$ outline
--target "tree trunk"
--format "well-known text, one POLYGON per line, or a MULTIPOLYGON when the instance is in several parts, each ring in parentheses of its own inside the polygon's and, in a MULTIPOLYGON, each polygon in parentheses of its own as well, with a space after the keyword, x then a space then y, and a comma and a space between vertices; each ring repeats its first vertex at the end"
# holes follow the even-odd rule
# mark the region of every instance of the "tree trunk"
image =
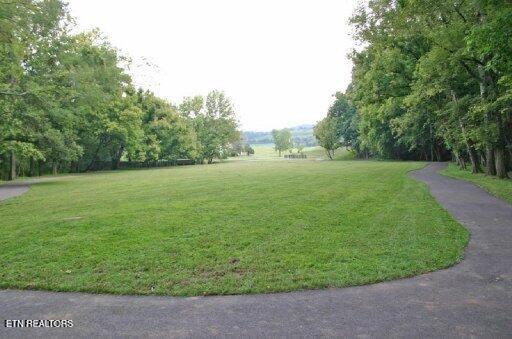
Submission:
POLYGON ((472 173, 476 174, 481 172, 476 151, 475 150, 472 146, 468 146, 468 151, 472 167, 472 173))
POLYGON ((487 147, 486 145, 485 160, 486 158, 485 167, 485 174, 488 175, 492 175, 492 176, 496 175, 495 160, 494 153, 494 149, 489 144, 487 147))
POLYGON ((502 147, 498 147, 495 151, 495 159, 496 173, 498 177, 503 179, 508 177, 506 166, 506 156, 505 151, 502 147))
POLYGON ((58 173, 58 163, 57 161, 53 161, 52 164, 52 173, 53 175, 57 175, 58 173))
MULTIPOLYGON (((468 154, 469 154, 470 159, 472 167, 472 173, 479 173, 480 171, 480 167, 478 162, 478 158, 473 142, 469 139, 468 139, 463 121, 459 118, 459 125, 461 129, 463 139, 466 145, 468 154)), ((453 102, 457 105, 455 106, 458 107, 458 99, 456 94, 455 91, 452 91, 452 98, 453 102)))
POLYGON ((100 141, 93 155, 89 164, 85 169, 84 171, 86 172, 91 170, 93 168, 93 164, 94 166, 98 154, 100 150, 103 145, 103 140, 100 140, 100 141))
POLYGON ((512 149, 509 149, 508 156, 508 163, 507 170, 512 170, 512 149))
POLYGON ((458 151, 454 151, 454 155, 457 163, 460 169, 462 170, 466 170, 466 164, 464 158, 458 151))
POLYGON ((78 159, 77 161, 73 161, 70 166, 70 171, 72 171, 76 173, 80 172, 79 171, 79 164, 78 159))
POLYGON ((430 123, 429 127, 430 141, 430 154, 431 162, 435 161, 434 160, 434 145, 432 125, 430 123))
POLYGON ((478 155, 480 162, 480 167, 485 167, 486 163, 486 161, 485 152, 480 151, 479 150, 478 155))
MULTIPOLYGON (((483 57, 482 63, 477 66, 479 77, 480 96, 483 103, 490 102, 494 96, 494 81, 492 76, 489 72, 483 65, 488 61, 489 56, 487 55, 483 57)), ((496 175, 495 158, 494 160, 495 151, 491 143, 495 142, 495 140, 487 141, 485 152, 485 156, 486 160, 485 165, 485 175, 496 175)), ((485 125, 489 127, 495 118, 492 111, 488 110, 485 112, 484 121, 485 125)), ((499 123, 498 124, 498 128, 500 128, 499 123)))
POLYGON ((115 153, 114 151, 112 156, 111 154, 112 162, 112 170, 117 170, 119 167, 120 163, 124 150, 124 146, 121 146, 115 153))
POLYGON ((466 166, 465 159, 461 156, 459 156, 458 159, 459 164, 459 168, 462 170, 466 170, 467 167, 466 166))
POLYGON ((34 177, 35 175, 35 161, 32 157, 30 160, 30 163, 29 176, 34 177))
POLYGON ((460 120, 460 125, 464 141, 465 141, 467 147, 467 151, 469 155, 472 167, 472 173, 477 173, 481 172, 480 170, 480 166, 479 166, 477 153, 473 146, 473 144, 467 139, 465 131, 464 124, 460 120))
POLYGON ((327 150, 327 154, 330 160, 333 160, 333 157, 331 153, 331 150, 327 150))
POLYGON ((14 151, 11 151, 10 160, 10 165, 9 180, 13 180, 16 179, 16 173, 17 175, 16 168, 16 157, 14 151))
POLYGON ((115 155, 112 159, 112 163, 111 168, 113 170, 117 170, 119 168, 120 162, 120 157, 116 156, 115 155))

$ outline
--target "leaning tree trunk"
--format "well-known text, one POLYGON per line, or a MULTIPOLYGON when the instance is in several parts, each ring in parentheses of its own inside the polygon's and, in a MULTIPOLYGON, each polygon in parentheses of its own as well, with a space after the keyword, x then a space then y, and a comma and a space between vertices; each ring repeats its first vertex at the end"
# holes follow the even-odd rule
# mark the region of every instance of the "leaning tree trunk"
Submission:
POLYGON ((331 150, 327 150, 327 154, 330 160, 333 160, 333 155, 331 154, 331 150))
POLYGON ((508 178, 507 170, 506 165, 506 157, 505 150, 501 147, 497 147, 495 151, 495 155, 496 175, 500 178, 508 178))
POLYGON ((461 156, 459 156, 459 166, 461 170, 466 170, 467 167, 466 166, 465 159, 461 156))
POLYGON ((454 151, 454 155, 458 165, 461 170, 466 170, 466 164, 463 156, 458 151, 454 151))

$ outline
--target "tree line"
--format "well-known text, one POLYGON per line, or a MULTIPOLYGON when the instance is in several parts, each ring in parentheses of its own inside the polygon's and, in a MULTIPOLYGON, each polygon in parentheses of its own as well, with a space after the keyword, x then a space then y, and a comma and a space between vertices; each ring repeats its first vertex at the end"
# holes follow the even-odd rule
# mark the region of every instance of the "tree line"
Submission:
MULTIPOLYGON (((296 145, 300 145, 304 147, 310 147, 318 145, 317 141, 314 136, 313 131, 313 125, 305 124, 307 125, 301 125, 289 128, 286 128, 290 131, 293 144, 296 145)), ((267 144, 274 143, 275 139, 272 131, 259 132, 251 131, 245 131, 242 133, 242 137, 248 144, 267 144)))
POLYGON ((110 168, 116 169, 122 160, 146 163, 187 158, 197 163, 212 162, 214 158, 226 157, 230 144, 240 139, 236 115, 232 104, 223 92, 213 90, 205 98, 198 96, 185 98, 179 105, 174 105, 146 90, 135 88, 126 70, 129 66, 129 60, 121 55, 97 30, 76 34, 71 33, 73 21, 64 3, 59 0, 0 0, 0 178, 13 179, 19 175, 38 175, 49 172, 79 172, 98 169, 100 164, 108 163, 110 168))
POLYGON ((512 57, 512 2, 504 0, 369 0, 360 6, 352 17, 351 22, 358 46, 351 56, 354 65, 351 84, 344 93, 338 93, 325 118, 316 126, 315 133, 321 145, 328 148, 343 146, 353 149, 359 157, 371 157, 439 161, 453 158, 462 169, 469 165, 474 173, 483 172, 505 179, 512 168, 512 57))

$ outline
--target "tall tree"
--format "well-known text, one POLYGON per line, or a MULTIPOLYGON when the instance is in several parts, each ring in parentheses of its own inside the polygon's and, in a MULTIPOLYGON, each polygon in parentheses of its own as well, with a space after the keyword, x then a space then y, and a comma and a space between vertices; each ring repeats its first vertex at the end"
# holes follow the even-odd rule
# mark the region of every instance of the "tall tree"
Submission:
POLYGON ((341 146, 341 140, 340 117, 332 117, 328 116, 316 124, 314 128, 314 134, 317 139, 319 143, 326 151, 328 158, 332 160, 336 150, 341 146))
POLYGON ((286 151, 292 149, 293 147, 292 135, 289 129, 285 128, 284 129, 278 130, 276 129, 272 130, 272 135, 274 143, 274 147, 276 151, 278 151, 280 157, 281 153, 286 151))
POLYGON ((338 134, 341 139, 340 146, 342 146, 353 149, 360 156, 362 151, 359 147, 358 138, 358 118, 357 111, 348 94, 339 92, 335 94, 335 102, 330 107, 326 116, 332 118, 337 118, 338 134))
POLYGON ((197 114, 194 120, 196 132, 200 147, 199 153, 201 159, 206 159, 208 163, 212 163, 214 158, 222 158, 227 156, 228 147, 230 143, 240 139, 240 134, 237 129, 238 124, 233 106, 229 98, 221 91, 214 90, 207 95, 205 103, 205 109, 197 114))

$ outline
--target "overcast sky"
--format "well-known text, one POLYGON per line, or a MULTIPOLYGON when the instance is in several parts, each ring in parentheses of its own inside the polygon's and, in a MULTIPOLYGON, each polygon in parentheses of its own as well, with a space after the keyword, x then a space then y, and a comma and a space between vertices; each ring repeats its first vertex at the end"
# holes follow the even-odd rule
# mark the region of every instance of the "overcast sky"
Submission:
POLYGON ((223 90, 233 101, 243 130, 266 130, 316 122, 324 116, 335 91, 344 90, 350 81, 351 64, 346 55, 353 48, 348 20, 355 6, 356 0, 140 0, 69 0, 71 14, 76 17, 79 31, 97 27, 107 36, 114 46, 133 59, 132 75, 136 84, 150 90, 176 104, 185 96, 204 95, 212 89, 223 90))

